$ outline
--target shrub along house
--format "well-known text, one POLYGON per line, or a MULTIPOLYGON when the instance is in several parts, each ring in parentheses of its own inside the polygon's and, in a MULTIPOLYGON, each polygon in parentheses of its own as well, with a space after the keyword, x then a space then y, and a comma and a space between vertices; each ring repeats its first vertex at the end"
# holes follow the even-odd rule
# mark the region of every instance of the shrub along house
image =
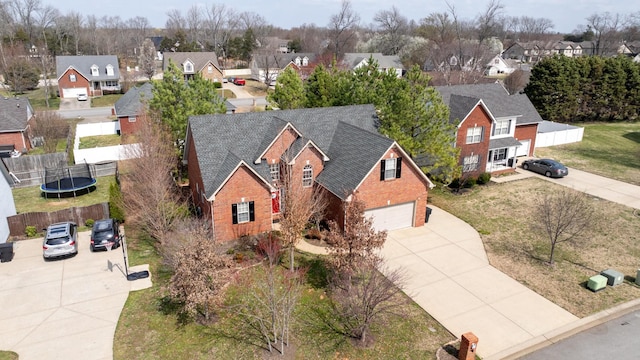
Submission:
POLYGON ((184 160, 188 167, 189 182, 194 204, 212 223, 216 239, 224 241, 271 230, 279 215, 283 195, 278 187, 278 182, 283 166, 290 166, 293 181, 300 181, 303 187, 321 187, 328 196, 329 206, 327 218, 343 222, 341 203, 352 200, 354 194, 366 204, 366 216, 372 216, 374 227, 379 230, 389 230, 424 225, 428 189, 434 186, 396 142, 378 133, 375 126, 378 120, 373 105, 352 106, 258 112, 229 115, 204 115, 190 117, 187 133, 184 160))
POLYGON ((526 95, 522 94, 509 95, 505 88, 499 83, 446 86, 435 87, 450 109, 450 122, 457 124, 456 147, 460 148, 460 156, 459 163, 462 167, 462 177, 471 176, 475 177, 487 171, 493 175, 515 171, 517 156, 532 156, 534 149, 538 125, 542 119, 526 95))

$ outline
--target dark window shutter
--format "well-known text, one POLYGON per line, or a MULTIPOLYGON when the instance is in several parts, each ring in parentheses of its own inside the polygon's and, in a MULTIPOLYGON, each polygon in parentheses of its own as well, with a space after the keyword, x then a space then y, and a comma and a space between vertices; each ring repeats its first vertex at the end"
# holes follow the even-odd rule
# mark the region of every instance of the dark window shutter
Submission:
POLYGON ((252 200, 250 203, 249 201, 249 220, 251 221, 255 221, 254 203, 252 200))
POLYGON ((402 158, 397 158, 396 161, 396 173, 395 177, 398 178, 402 177, 401 176, 401 172, 402 158))
POLYGON ((381 160, 380 180, 380 181, 384 181, 385 179, 385 160, 381 160))
POLYGON ((232 204, 232 222, 233 224, 237 224, 238 223, 237 208, 237 204, 232 204))

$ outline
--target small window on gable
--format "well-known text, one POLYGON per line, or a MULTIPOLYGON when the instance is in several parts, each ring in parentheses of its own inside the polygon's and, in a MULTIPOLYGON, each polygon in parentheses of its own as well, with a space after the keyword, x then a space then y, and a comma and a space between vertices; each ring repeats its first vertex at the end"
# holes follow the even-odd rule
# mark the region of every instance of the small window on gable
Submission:
POLYGON ((94 76, 98 76, 99 74, 99 69, 97 65, 92 65, 91 68, 91 75, 94 76))
POLYGON ((109 76, 114 76, 114 67, 110 64, 106 66, 106 74, 109 76))
POLYGON ((401 170, 402 158, 390 158, 381 160, 381 174, 380 179, 381 181, 394 179, 401 177, 401 170))
POLYGON ((280 164, 278 163, 273 163, 275 164, 270 164, 269 166, 271 177, 273 181, 279 181, 280 179, 280 164))
POLYGON ((136 122, 136 116, 129 116, 128 119, 129 122, 136 122))
POLYGON ((70 82, 76 82, 76 75, 74 74, 70 74, 69 77, 70 82))
POLYGON ((248 222, 255 221, 254 201, 248 202, 243 202, 232 204, 232 224, 239 224, 248 222))
POLYGON ((466 142, 468 144, 476 143, 480 143, 482 141, 483 135, 483 127, 479 127, 475 126, 477 127, 469 128, 467 129, 466 142))
POLYGON ((213 73, 213 66, 211 65, 209 65, 207 69, 207 70, 209 74, 213 73))
POLYGON ((311 165, 306 165, 303 169, 302 182, 302 186, 305 187, 309 187, 312 185, 313 177, 313 169, 311 165))

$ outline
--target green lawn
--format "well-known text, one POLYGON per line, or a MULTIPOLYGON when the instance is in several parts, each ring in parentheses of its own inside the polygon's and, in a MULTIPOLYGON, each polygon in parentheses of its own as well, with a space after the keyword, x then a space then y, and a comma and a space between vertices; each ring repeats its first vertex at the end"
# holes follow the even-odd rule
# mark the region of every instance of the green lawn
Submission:
MULTIPOLYGON (((450 333, 414 303, 410 303, 406 308, 403 317, 389 316, 381 319, 372 326, 371 335, 375 340, 373 346, 363 348, 355 345, 347 339, 331 331, 318 321, 315 315, 317 309, 327 308, 326 291, 309 277, 309 283, 301 298, 292 329, 292 345, 285 349, 285 356, 273 355, 269 357, 268 352, 261 347, 263 339, 243 336, 242 325, 231 309, 220 309, 215 323, 205 326, 191 322, 186 324, 179 323, 177 315, 161 305, 170 276, 161 265, 159 256, 148 242, 130 235, 127 239, 131 265, 148 263, 153 274, 153 288, 130 293, 117 326, 114 344, 114 359, 310 359, 325 359, 329 358, 350 359, 434 359, 437 348, 455 339, 450 333)), ((316 256, 297 254, 297 260, 315 269, 320 261, 316 256)))
POLYGON ((122 94, 108 94, 101 96, 97 97, 93 97, 91 100, 91 106, 94 107, 112 107, 118 99, 119 99, 124 95, 122 94))
POLYGON ((537 148, 534 154, 538 157, 550 157, 560 161, 567 166, 630 183, 640 186, 640 123, 595 123, 591 124, 577 124, 585 127, 582 142, 545 148, 537 148))
POLYGON ((114 176, 106 176, 97 178, 96 190, 90 193, 75 197, 61 198, 62 199, 52 198, 46 199, 43 197, 39 186, 24 188, 15 188, 12 190, 17 212, 19 213, 34 212, 48 212, 55 211, 71 207, 75 207, 86 206, 109 201, 109 185, 116 180, 114 176))
MULTIPOLYGON (((29 91, 17 96, 23 97, 27 97, 31 105, 35 111, 52 110, 57 110, 59 107, 60 101, 56 94, 57 87, 53 86, 55 87, 50 87, 49 96, 49 108, 46 107, 45 97, 45 93, 44 88, 38 88, 34 90, 29 91), (53 96, 53 98, 50 97, 53 96)), ((12 96, 14 95, 4 92, 1 94, 4 96, 12 96)))
POLYGON ((18 360, 19 358, 18 354, 14 352, 8 351, 0 351, 0 360, 18 360))
POLYGON ((95 136, 81 137, 80 140, 79 148, 82 149, 120 145, 121 143, 121 137, 115 133, 111 135, 99 135, 95 136))

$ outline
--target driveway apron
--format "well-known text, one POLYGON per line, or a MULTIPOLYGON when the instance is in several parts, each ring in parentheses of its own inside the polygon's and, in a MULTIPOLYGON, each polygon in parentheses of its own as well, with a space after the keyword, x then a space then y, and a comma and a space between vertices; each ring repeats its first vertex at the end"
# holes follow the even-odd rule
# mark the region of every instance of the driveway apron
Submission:
POLYGON ((464 333, 472 332, 479 338, 478 354, 486 360, 529 342, 542 341, 544 334, 579 320, 575 316, 506 275, 489 264, 480 236, 471 226, 448 213, 430 205, 433 209, 428 223, 424 227, 409 228, 390 232, 381 253, 390 269, 401 268, 407 273, 408 279, 405 290, 410 297, 458 338, 464 333))

